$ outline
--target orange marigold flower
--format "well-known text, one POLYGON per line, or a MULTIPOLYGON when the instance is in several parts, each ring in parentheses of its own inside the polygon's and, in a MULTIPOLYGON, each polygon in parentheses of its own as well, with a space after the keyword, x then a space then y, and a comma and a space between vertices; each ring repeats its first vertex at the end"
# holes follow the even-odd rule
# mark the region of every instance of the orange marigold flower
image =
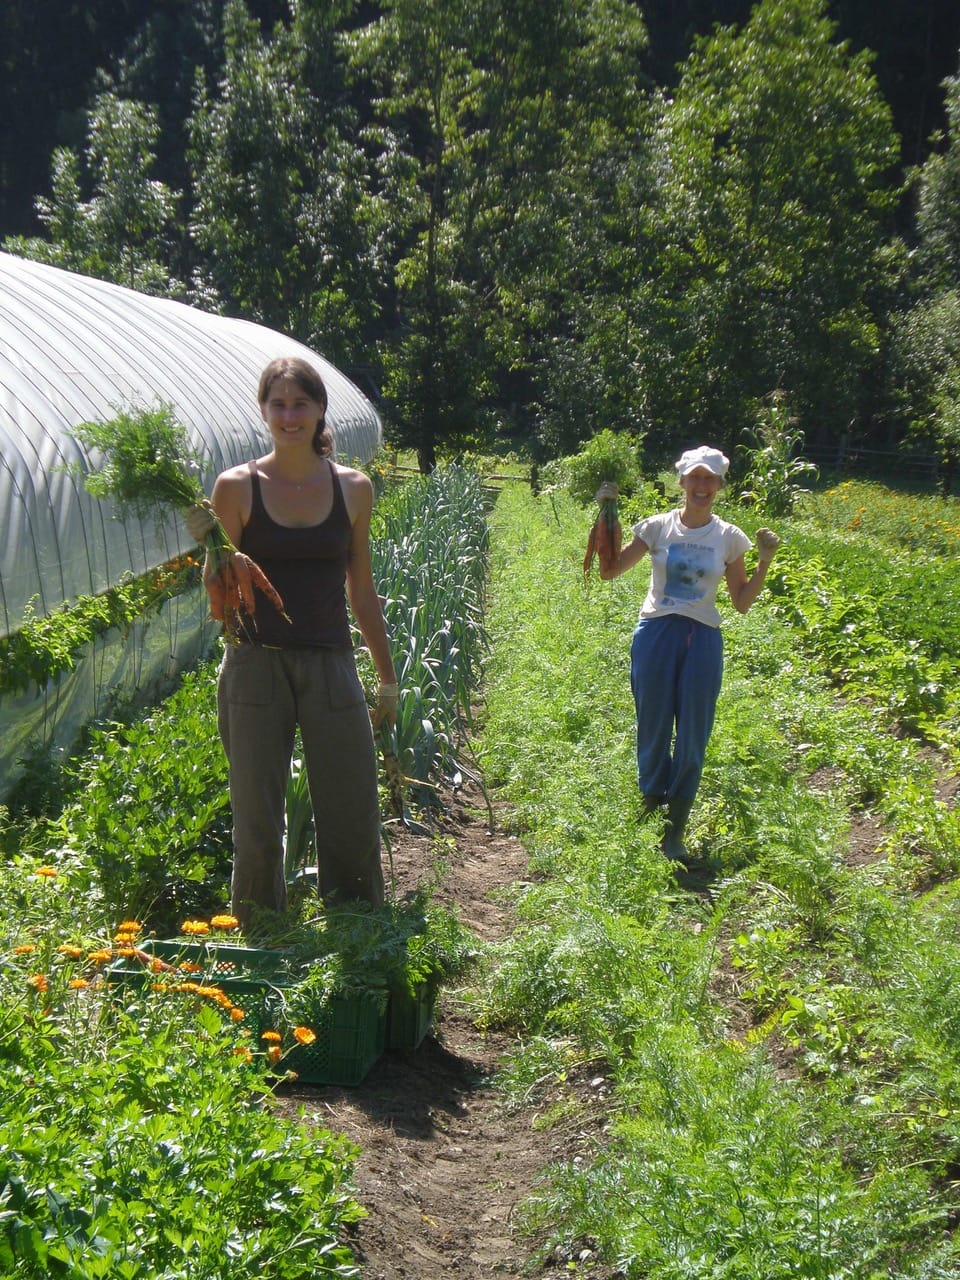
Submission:
POLYGON ((282 1051, 279 1045, 271 1045, 267 1051, 267 1058, 272 1063, 277 1063, 282 1056, 282 1051))
POLYGON ((45 993, 48 989, 49 985, 47 978, 42 972, 31 976, 27 980, 28 984, 41 993, 45 993))
POLYGON ((235 1006, 230 1009, 230 1015, 233 1021, 241 1021, 245 1016, 245 1011, 235 1006))
POLYGON ((188 973, 197 973, 202 972, 202 965, 189 961, 182 961, 177 967, 188 973))
POLYGON ((203 935, 209 933, 210 929, 210 925, 205 921, 195 920, 187 920, 182 924, 181 929, 182 932, 189 935, 203 935))
POLYGON ((142 929, 142 924, 135 920, 122 921, 118 926, 118 931, 126 932, 139 933, 142 929))
POLYGON ((279 1043, 282 1038, 279 1032, 272 1030, 266 1030, 261 1035, 261 1039, 270 1042, 279 1043))
POLYGON ((83 949, 77 946, 69 944, 63 944, 58 948, 58 952, 68 958, 76 960, 81 958, 84 954, 83 949))
POLYGON ((113 958, 113 953, 111 949, 102 948, 88 953, 87 959, 96 964, 105 963, 113 958))
POLYGON ((239 920, 235 917, 231 915, 216 915, 211 918, 210 923, 212 927, 225 930, 233 930, 239 928, 239 920))
POLYGON ((57 878, 58 872, 55 868, 48 866, 43 866, 36 869, 35 876, 42 878, 57 878))
POLYGON ((248 1063, 252 1061, 252 1052, 248 1046, 236 1046, 233 1051, 235 1056, 241 1057, 244 1061, 248 1063))
POLYGON ((86 979, 80 978, 73 978, 68 983, 68 988, 78 990, 87 989, 90 984, 86 979))
POLYGON ((25 955, 30 954, 36 950, 36 944, 22 944, 15 947, 13 953, 16 955, 25 955))
POLYGON ((313 1030, 304 1026, 298 1026, 293 1029, 293 1037, 302 1045, 308 1045, 314 1043, 317 1037, 313 1030))
POLYGON ((119 957, 129 958, 135 955, 135 949, 131 946, 122 945, 117 948, 117 953, 119 957))

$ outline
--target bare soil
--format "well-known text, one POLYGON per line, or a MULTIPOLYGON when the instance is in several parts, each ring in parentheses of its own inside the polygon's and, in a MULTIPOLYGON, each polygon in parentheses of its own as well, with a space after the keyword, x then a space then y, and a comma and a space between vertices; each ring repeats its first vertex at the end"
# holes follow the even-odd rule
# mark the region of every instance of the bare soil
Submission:
MULTIPOLYGON (((321 1125, 350 1139, 360 1150, 355 1174, 356 1196, 369 1212, 351 1241, 366 1280, 482 1280, 487 1277, 557 1276, 569 1258, 553 1255, 542 1265, 528 1265, 537 1242, 518 1234, 518 1205, 536 1189, 542 1171, 554 1161, 567 1161, 588 1150, 604 1128, 608 1090, 602 1077, 589 1071, 563 1084, 564 1120, 544 1124, 544 1112, 559 1100, 559 1089, 520 1110, 509 1108, 494 1079, 510 1047, 510 1037, 502 1032, 480 1033, 454 992, 440 992, 433 1029, 414 1052, 386 1052, 358 1087, 285 1085, 278 1104, 291 1115, 303 1109, 321 1125)), ((460 919, 484 940, 497 941, 509 935, 513 922, 507 889, 527 874, 526 854, 520 841, 491 827, 482 798, 465 791, 447 801, 439 839, 402 830, 391 837, 393 890, 400 897, 424 883, 435 883, 440 860, 441 879, 434 898, 455 905, 460 919)), ((582 1264, 592 1260, 588 1242, 575 1251, 582 1264)), ((614 1275, 598 1266, 590 1273, 601 1280, 614 1275)))

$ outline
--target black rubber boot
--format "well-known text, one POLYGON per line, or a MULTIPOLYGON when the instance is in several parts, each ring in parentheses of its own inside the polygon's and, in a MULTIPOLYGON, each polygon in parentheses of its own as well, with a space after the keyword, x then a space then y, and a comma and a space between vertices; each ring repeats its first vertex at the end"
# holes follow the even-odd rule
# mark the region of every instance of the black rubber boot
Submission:
POLYGON ((642 812, 644 817, 655 814, 667 803, 667 797, 662 795, 652 795, 644 794, 642 797, 642 812))
POLYGON ((661 846, 664 855, 669 859, 685 863, 688 859, 688 853, 683 839, 688 819, 693 803, 693 798, 672 797, 667 801, 667 814, 661 846))

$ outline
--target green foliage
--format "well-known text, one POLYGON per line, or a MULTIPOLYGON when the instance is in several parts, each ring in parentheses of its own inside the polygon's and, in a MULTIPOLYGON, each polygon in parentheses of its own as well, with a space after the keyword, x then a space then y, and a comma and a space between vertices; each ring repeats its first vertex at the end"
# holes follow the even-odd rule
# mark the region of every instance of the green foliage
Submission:
POLYGON ((171 507, 182 510, 203 499, 204 494, 199 475, 201 459, 190 445, 186 430, 176 419, 172 406, 160 403, 149 407, 136 405, 118 411, 113 419, 83 423, 73 431, 85 449, 102 455, 95 468, 79 464, 74 472, 82 477, 85 488, 96 497, 114 502, 120 519, 132 515, 140 519, 162 520, 171 507))
POLYGON ((201 566, 187 554, 139 577, 119 583, 101 595, 80 598, 41 618, 29 611, 17 631, 0 639, 0 693, 17 693, 35 686, 39 691, 66 671, 72 670, 81 650, 112 628, 126 629, 138 619, 159 608, 167 600, 199 584, 201 566))
POLYGON ((650 269, 631 302, 637 339, 638 383, 645 417, 668 436, 702 436, 737 442, 757 400, 780 387, 802 419, 840 434, 857 415, 862 395, 849 370, 872 370, 880 347, 875 300, 890 281, 886 220, 897 196, 889 180, 898 156, 889 110, 879 93, 868 55, 836 42, 824 0, 761 0, 741 29, 723 27, 696 43, 675 93, 663 102, 653 144, 659 184, 644 224, 653 243, 650 269))
POLYGON ((473 699, 480 679, 487 642, 483 619, 488 541, 484 493, 476 474, 452 465, 382 496, 376 510, 371 533, 371 555, 375 582, 384 601, 384 613, 392 642, 400 689, 396 728, 390 743, 406 779, 424 784, 462 768, 463 740, 472 720, 473 699))
POLYGON ((288 27, 278 23, 268 36, 239 0, 232 0, 223 6, 223 65, 214 78, 203 71, 198 75, 189 131, 188 157, 192 182, 191 239, 199 257, 193 284, 196 295, 207 307, 241 314, 314 345, 332 360, 346 360, 365 343, 364 333, 377 309, 382 278, 386 275, 387 205, 369 182, 369 168, 343 88, 343 62, 334 53, 335 33, 350 5, 296 5, 288 27))
POLYGON ((597 490, 602 482, 609 481, 618 485, 621 494, 627 499, 633 494, 642 480, 638 454, 643 441, 639 438, 605 428, 593 435, 579 452, 566 460, 567 483, 574 500, 584 505, 593 504, 597 490))
POLYGON ((36 995, 21 995, 22 1023, 0 1039, 0 1186, 5 1208, 0 1230, 0 1268, 10 1276, 156 1277, 194 1273, 220 1280, 254 1271, 270 1280, 297 1280, 307 1274, 332 1280, 359 1274, 349 1249, 340 1241, 345 1228, 363 1216, 345 1181, 356 1152, 341 1138, 282 1117, 270 1104, 253 1068, 234 1052, 236 1040, 212 1008, 195 1011, 154 994, 108 1010, 104 995, 50 988, 44 994, 43 1032, 36 1027, 36 995), (17 1058, 4 1054, 15 1044, 17 1058))
POLYGON ((216 730, 216 668, 209 664, 186 676, 180 688, 162 707, 136 723, 96 729, 91 735, 89 748, 78 768, 77 796, 56 823, 63 846, 78 853, 95 874, 100 893, 112 914, 138 917, 161 933, 178 928, 181 920, 223 893, 231 854, 227 768, 216 730))
POLYGON ((155 150, 161 133, 156 108, 106 92, 98 96, 89 115, 86 151, 82 159, 73 151, 59 147, 54 153, 51 168, 52 197, 37 201, 37 212, 52 239, 18 237, 4 242, 7 251, 153 294, 177 294, 181 284, 170 275, 166 242, 173 232, 178 194, 149 174, 156 160, 155 150), (84 190, 89 189, 89 199, 84 199, 84 190))
MULTIPOLYGON (((925 501, 877 496, 862 518, 880 526, 872 540, 825 528, 855 515, 865 490, 854 486, 820 511, 815 496, 787 524, 788 542, 772 573, 798 574, 794 588, 764 595, 746 618, 725 615, 725 683, 688 842, 703 860, 694 874, 669 870, 637 805, 628 652, 645 570, 594 589, 579 580, 579 521, 573 501, 504 490, 494 516, 490 628, 493 640, 483 757, 531 851, 532 880, 518 895, 519 929, 501 949, 485 993, 484 1016, 512 1027, 518 1043, 503 1081, 516 1105, 549 1094, 557 1111, 577 1093, 564 1087, 579 1066, 614 1079, 616 1131, 595 1159, 559 1164, 526 1203, 524 1222, 546 1257, 573 1258, 586 1238, 597 1261, 627 1276, 846 1276, 950 1274, 956 1249, 936 1242, 953 1205, 934 1171, 956 1140, 951 1101, 957 1086, 954 1020, 956 894, 949 890, 935 909, 910 893, 929 879, 957 874, 960 830, 936 795, 930 747, 891 729, 905 693, 899 660, 888 684, 882 674, 898 647, 899 610, 890 636, 879 615, 917 566, 910 529, 928 517, 925 501), (842 670, 851 698, 838 700, 835 684, 842 670), (853 620, 859 640, 846 647, 843 628, 853 620), (829 622, 830 601, 842 601, 839 626, 829 622), (814 546, 822 560, 808 580, 814 546)), ((952 742, 956 711, 924 702, 924 729, 952 742)), ((923 670, 940 635, 937 620, 914 652, 923 670)), ((740 509, 730 516, 746 527, 753 513, 740 509)))
POLYGON ((475 935, 461 924, 455 912, 431 901, 428 892, 423 888, 404 901, 390 900, 380 907, 366 907, 361 904, 331 906, 288 929, 283 940, 289 949, 289 963, 292 980, 284 990, 285 1016, 290 1023, 310 1023, 334 994, 373 993, 386 999, 387 994, 412 994, 425 985, 435 987, 462 978, 477 962, 482 951, 475 935))
POLYGON ((774 395, 767 398, 752 434, 753 445, 745 450, 747 470, 741 482, 740 500, 756 507, 763 516, 774 518, 792 514, 800 497, 810 491, 798 481, 802 476, 817 477, 817 467, 797 455, 804 442, 803 433, 795 429, 795 420, 790 417, 782 397, 774 395))

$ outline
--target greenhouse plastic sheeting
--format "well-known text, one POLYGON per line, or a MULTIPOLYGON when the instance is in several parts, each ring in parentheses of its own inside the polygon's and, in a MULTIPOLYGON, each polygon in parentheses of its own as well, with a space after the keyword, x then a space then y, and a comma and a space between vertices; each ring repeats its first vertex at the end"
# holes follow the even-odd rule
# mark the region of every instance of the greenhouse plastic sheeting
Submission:
MULTIPOLYGON (((43 617, 79 597, 94 595, 162 564, 192 547, 181 518, 173 515, 158 528, 153 521, 117 520, 110 504, 91 497, 66 466, 91 464, 72 432, 82 422, 111 419, 122 409, 169 404, 204 462, 201 479, 208 493, 219 470, 265 452, 270 444, 255 398, 260 371, 274 357, 293 354, 307 359, 323 377, 329 397, 328 418, 340 460, 368 462, 382 444, 381 422, 374 408, 350 380, 315 351, 267 327, 199 311, 185 305, 0 253, 0 636, 15 633, 29 616, 43 617)), ((110 698, 140 696, 192 660, 214 637, 200 588, 126 634, 111 633, 46 690, 0 699, 0 798, 13 775, 15 762, 29 744, 66 745, 87 719, 103 713, 110 698)))
POLYGON ((219 316, 45 265, 0 254, 0 506, 5 532, 0 548, 0 636, 18 630, 29 608, 43 617, 64 601, 101 592, 131 572, 139 575, 191 546, 181 522, 173 517, 159 534, 152 523, 113 520, 110 505, 89 496, 63 466, 85 460, 71 429, 86 421, 111 419, 123 407, 169 404, 187 430, 194 447, 209 464, 202 477, 207 491, 222 468, 265 452, 269 443, 255 397, 261 368, 277 355, 301 355, 323 376, 329 399, 328 415, 339 458, 368 461, 381 445, 381 421, 370 403, 348 379, 315 351, 263 326, 219 316))

